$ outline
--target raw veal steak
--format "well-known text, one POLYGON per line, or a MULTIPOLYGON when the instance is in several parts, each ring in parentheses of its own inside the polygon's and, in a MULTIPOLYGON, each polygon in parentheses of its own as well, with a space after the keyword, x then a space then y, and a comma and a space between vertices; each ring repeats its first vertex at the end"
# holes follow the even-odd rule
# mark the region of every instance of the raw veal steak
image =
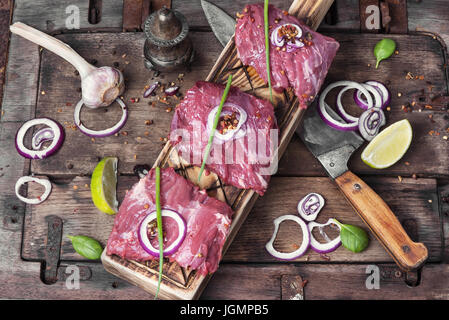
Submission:
MULTIPOLYGON (((258 99, 251 95, 241 92, 237 87, 231 87, 222 111, 219 126, 223 126, 226 121, 224 117, 228 116, 228 121, 238 121, 241 126, 233 131, 229 129, 228 134, 235 132, 231 139, 227 140, 220 139, 217 127, 210 155, 207 160, 206 169, 217 174, 225 184, 232 185, 242 189, 253 189, 261 195, 266 191, 270 177, 277 169, 277 160, 278 134, 277 125, 272 105, 267 101, 258 99)), ((212 126, 208 124, 216 112, 216 108, 220 103, 224 89, 224 85, 202 81, 198 81, 194 87, 188 90, 183 100, 177 107, 172 121, 170 139, 177 149, 183 159, 194 165, 201 166, 212 126)))
MULTIPOLYGON (((232 210, 227 204, 207 195, 205 190, 201 190, 175 172, 173 168, 161 169, 161 205, 163 209, 168 209, 178 212, 183 218, 187 225, 187 233, 185 238, 178 250, 168 257, 171 261, 175 261, 183 267, 190 267, 205 275, 216 271, 221 257, 222 250, 228 231, 231 222, 232 210)), ((133 187, 127 194, 114 221, 114 227, 108 240, 107 249, 108 256, 114 254, 123 258, 140 261, 156 259, 145 251, 140 244, 138 236, 138 229, 142 221, 147 215, 155 210, 155 170, 153 169, 133 187)), ((163 228, 168 247, 170 239, 176 238, 178 230, 176 223, 170 223, 163 218, 163 228)))
MULTIPOLYGON (((300 102, 301 107, 306 108, 307 102, 313 100, 318 93, 339 47, 339 43, 333 39, 322 35, 312 30, 293 16, 288 15, 288 13, 270 5, 269 8, 270 62, 272 86, 277 92, 292 86, 300 102), (273 32, 281 32, 284 36, 286 33, 275 28, 285 25, 297 25, 302 37, 292 37, 294 42, 302 47, 294 49, 290 52, 289 48, 290 44, 286 37, 283 46, 276 46, 271 42, 273 32)), ((263 80, 267 82, 264 24, 263 4, 246 5, 236 25, 235 42, 239 56, 243 64, 252 66, 263 80)))

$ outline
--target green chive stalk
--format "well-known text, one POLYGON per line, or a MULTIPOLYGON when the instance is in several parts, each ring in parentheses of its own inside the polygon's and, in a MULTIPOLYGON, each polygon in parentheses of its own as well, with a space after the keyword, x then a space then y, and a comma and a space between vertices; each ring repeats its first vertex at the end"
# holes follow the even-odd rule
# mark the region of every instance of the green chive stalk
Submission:
POLYGON ((203 156, 203 160, 200 172, 198 176, 198 181, 199 183, 203 172, 204 171, 206 162, 209 155, 210 151, 213 141, 216 129, 220 118, 221 112, 231 86, 232 80, 232 74, 230 74, 228 78, 226 86, 222 96, 222 98, 216 114, 214 120, 213 127, 212 127, 207 146, 206 145, 205 151, 203 156))
POLYGON ((162 279, 163 263, 163 241, 162 218, 161 212, 160 189, 160 179, 161 181, 160 172, 160 167, 156 167, 156 187, 155 185, 156 193, 156 203, 157 225, 158 231, 159 253, 159 272, 158 285, 157 290, 155 295, 155 299, 157 299, 162 279))
POLYGON ((267 77, 270 95, 270 100, 273 104, 272 87, 271 82, 270 61, 270 49, 269 42, 270 44, 269 35, 269 16, 268 12, 269 7, 268 6, 269 0, 264 0, 264 21, 265 41, 266 61, 267 77))

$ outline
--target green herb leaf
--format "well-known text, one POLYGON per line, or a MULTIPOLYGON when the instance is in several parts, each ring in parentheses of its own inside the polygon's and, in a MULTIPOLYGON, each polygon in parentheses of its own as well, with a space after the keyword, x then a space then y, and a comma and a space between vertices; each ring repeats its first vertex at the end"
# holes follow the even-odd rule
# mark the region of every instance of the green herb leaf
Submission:
POLYGON ((198 176, 198 182, 200 181, 202 173, 203 173, 207 159, 208 158, 215 134, 216 128, 218 124, 222 109, 225 102, 232 83, 232 74, 230 74, 228 78, 226 86, 222 96, 222 98, 216 114, 214 120, 213 126, 211 130, 207 146, 206 145, 205 152, 204 152, 202 165, 198 176))
POLYGON ((73 247, 77 253, 84 257, 88 259, 95 260, 100 259, 103 249, 98 241, 89 237, 80 235, 78 236, 72 236, 68 235, 68 238, 71 240, 73 247))
POLYGON ((376 45, 374 49, 374 54, 377 60, 376 65, 376 69, 377 69, 380 62, 381 61, 390 57, 394 52, 396 48, 396 44, 394 40, 387 38, 380 40, 376 45))
POLYGON ((351 225, 347 224, 342 224, 334 219, 338 224, 341 227, 340 236, 342 244, 345 248, 353 252, 357 253, 363 251, 367 247, 369 243, 369 239, 368 235, 366 231, 356 226, 351 225))
POLYGON ((161 212, 160 189, 160 167, 156 167, 155 189, 156 193, 156 209, 157 225, 158 231, 159 253, 159 273, 157 290, 154 299, 157 299, 160 289, 162 279, 163 261, 163 240, 162 219, 161 212))
POLYGON ((264 21, 265 41, 266 61, 267 77, 270 95, 270 99, 271 103, 273 103, 272 90, 271 80, 270 61, 270 49, 269 42, 270 44, 269 31, 269 10, 268 3, 269 5, 269 0, 265 0, 264 3, 264 21))

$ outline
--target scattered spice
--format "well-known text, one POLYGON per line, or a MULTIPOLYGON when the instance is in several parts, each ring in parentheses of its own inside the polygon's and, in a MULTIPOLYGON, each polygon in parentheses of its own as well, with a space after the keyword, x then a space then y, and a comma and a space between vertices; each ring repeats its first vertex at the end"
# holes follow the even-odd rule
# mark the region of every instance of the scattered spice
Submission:
POLYGON ((153 121, 151 120, 146 120, 145 123, 145 125, 149 125, 153 124, 153 121))

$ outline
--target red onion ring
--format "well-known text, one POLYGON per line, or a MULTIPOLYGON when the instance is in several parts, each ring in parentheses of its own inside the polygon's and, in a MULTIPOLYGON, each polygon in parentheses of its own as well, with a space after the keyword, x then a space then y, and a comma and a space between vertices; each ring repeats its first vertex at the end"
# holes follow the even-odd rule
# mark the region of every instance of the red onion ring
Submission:
POLYGON ((128 108, 120 98, 115 99, 121 107, 122 111, 122 116, 118 123, 112 127, 107 129, 97 131, 86 128, 82 123, 80 119, 80 112, 84 104, 82 99, 79 101, 75 108, 74 115, 74 120, 75 124, 79 129, 83 133, 91 137, 105 137, 110 136, 118 132, 125 124, 127 120, 128 116, 128 108))
POLYGON ((304 221, 298 217, 294 215, 285 215, 277 218, 273 221, 275 226, 274 232, 271 238, 265 247, 269 254, 275 258, 283 260, 293 260, 298 258, 302 256, 306 252, 309 247, 310 243, 310 233, 308 227, 304 221), (273 248, 273 244, 275 240, 279 229, 279 224, 286 220, 290 220, 295 222, 299 224, 302 230, 302 242, 300 246, 297 250, 288 253, 280 252, 273 248))
POLYGON ((362 113, 359 119, 358 123, 359 131, 362 136, 365 140, 370 141, 377 135, 381 127, 385 125, 386 121, 385 116, 383 112, 380 108, 370 108, 362 113))
POLYGON ((23 124, 19 129, 16 134, 15 141, 15 145, 17 150, 19 154, 26 158, 33 159, 43 159, 55 153, 62 145, 65 136, 63 127, 60 124, 53 120, 48 118, 38 118, 27 121, 23 124), (46 125, 49 129, 53 131, 54 136, 51 143, 48 147, 43 150, 32 150, 25 147, 23 142, 25 134, 30 128, 40 124, 46 125))
MULTIPOLYGON (((380 108, 384 109, 387 105, 388 106, 391 100, 391 95, 387 87, 382 83, 377 81, 371 80, 370 81, 366 81, 364 84, 372 87, 376 90, 378 91, 382 98, 382 105, 380 108)), ((353 97, 355 102, 363 109, 368 109, 367 102, 361 97, 361 93, 359 91, 355 91, 353 97)))
POLYGON ((325 102, 325 98, 330 91, 335 88, 341 86, 347 87, 350 86, 354 88, 359 89, 365 96, 367 98, 368 104, 371 108, 373 105, 373 100, 368 91, 363 86, 356 82, 350 81, 337 81, 327 86, 321 94, 319 99, 318 108, 318 112, 323 121, 331 127, 338 130, 345 131, 353 131, 357 130, 358 126, 358 122, 345 123, 338 121, 330 116, 326 109, 330 106, 325 102))
MULTIPOLYGON (((169 246, 164 248, 163 252, 164 256, 168 256, 176 252, 184 240, 187 232, 187 226, 185 221, 180 214, 175 211, 168 209, 161 209, 161 217, 168 217, 173 219, 177 222, 178 228, 178 236, 176 240, 169 246)), ((159 257, 159 250, 155 248, 151 243, 148 237, 148 231, 147 229, 148 223, 156 219, 157 215, 156 211, 153 211, 146 216, 141 223, 138 230, 139 242, 143 249, 151 255, 155 257, 159 257)))
POLYGON ((41 179, 36 177, 30 176, 23 176, 18 179, 15 185, 15 192, 17 197, 22 201, 28 204, 39 204, 46 200, 50 194, 52 189, 52 185, 48 179, 41 179), (29 182, 34 182, 39 184, 45 187, 45 190, 43 194, 37 198, 29 199, 31 198, 26 198, 20 195, 19 193, 20 187, 24 184, 29 182))
MULTIPOLYGON (((315 239, 312 232, 315 227, 316 227, 320 228, 320 232, 325 226, 332 224, 336 225, 340 230, 342 230, 341 229, 340 225, 336 223, 334 219, 330 218, 326 223, 322 224, 315 222, 310 222, 308 225, 309 230, 310 234, 310 245, 312 249, 318 253, 328 253, 333 251, 337 249, 341 244, 341 240, 340 235, 334 239, 329 241, 326 243, 321 243, 315 239)), ((328 241, 327 235, 323 232, 324 234, 328 241)))
MULTIPOLYGON (((344 88, 338 93, 336 101, 337 109, 337 110, 340 115, 345 121, 352 122, 358 122, 359 118, 360 117, 356 117, 352 116, 345 111, 341 101, 341 99, 344 93, 348 90, 353 89, 353 87, 349 86, 348 86, 344 88)), ((375 104, 373 107, 377 108, 381 108, 383 103, 381 95, 375 88, 369 85, 363 84, 359 84, 364 87, 374 96, 374 100, 375 104)), ((366 104, 367 110, 368 108, 368 104, 366 104)), ((358 90, 354 92, 361 92, 358 90)), ((362 95, 362 93, 359 94, 362 95)))
POLYGON ((302 36, 302 30, 298 25, 290 23, 286 23, 281 25, 277 27, 272 31, 270 39, 272 44, 277 47, 282 47, 286 44, 286 51, 288 52, 292 52, 304 46, 303 42, 299 41, 302 36), (294 40, 286 43, 285 36, 281 37, 279 37, 279 32, 278 34, 279 29, 287 25, 289 25, 295 27, 298 32, 297 36, 295 36, 294 40))
POLYGON ((297 206, 298 211, 301 217, 306 221, 314 221, 321 210, 324 206, 325 202, 324 198, 318 193, 310 193, 300 200, 297 206))
MULTIPOLYGON (((230 108, 237 111, 239 113, 239 117, 237 126, 235 129, 227 131, 225 134, 221 134, 217 129, 214 136, 214 143, 222 144, 226 141, 233 139, 238 139, 244 136, 246 132, 242 127, 245 123, 247 119, 247 114, 245 110, 241 107, 235 104, 231 103, 225 103, 222 110, 221 114, 233 114, 224 108, 230 108)), ((206 128, 209 133, 212 129, 215 117, 219 106, 215 106, 209 113, 206 128)))
POLYGON ((44 142, 53 140, 54 138, 54 133, 52 129, 47 127, 46 127, 39 130, 35 133, 34 134, 32 138, 32 146, 33 150, 40 150, 44 142))

